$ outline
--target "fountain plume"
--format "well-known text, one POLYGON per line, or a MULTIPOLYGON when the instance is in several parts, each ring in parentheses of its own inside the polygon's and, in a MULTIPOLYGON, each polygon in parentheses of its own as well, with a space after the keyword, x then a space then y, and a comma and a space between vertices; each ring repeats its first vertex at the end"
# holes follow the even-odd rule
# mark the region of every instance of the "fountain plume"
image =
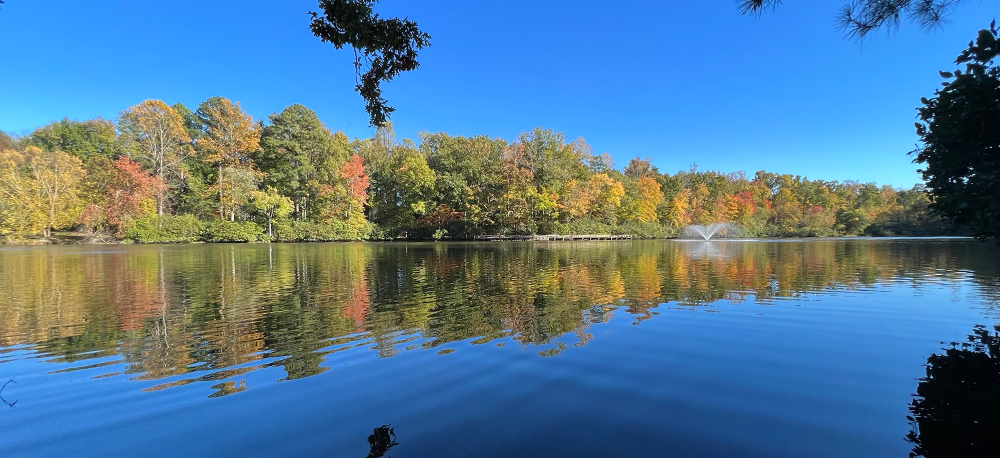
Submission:
POLYGON ((686 227, 682 232, 682 237, 687 238, 701 238, 707 241, 713 238, 723 237, 735 235, 737 226, 732 223, 713 223, 706 225, 691 225, 686 227))

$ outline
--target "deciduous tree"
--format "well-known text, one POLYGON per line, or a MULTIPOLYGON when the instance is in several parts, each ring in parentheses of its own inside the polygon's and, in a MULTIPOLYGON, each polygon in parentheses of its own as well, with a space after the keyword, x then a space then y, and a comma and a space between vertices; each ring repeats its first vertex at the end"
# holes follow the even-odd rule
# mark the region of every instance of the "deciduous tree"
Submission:
POLYGON ((671 223, 674 228, 680 228, 691 224, 692 220, 689 212, 690 206, 691 193, 689 189, 685 188, 680 191, 670 202, 668 209, 667 220, 671 223))
POLYGON ((294 209, 292 200, 285 196, 279 194, 274 188, 269 187, 264 191, 256 191, 252 194, 251 199, 253 206, 257 213, 263 216, 267 223, 267 234, 269 239, 273 239, 273 224, 274 220, 288 217, 294 209))
POLYGON ((139 164, 121 156, 114 163, 114 178, 106 192, 106 216, 109 225, 116 230, 116 235, 120 237, 124 231, 125 225, 130 219, 157 212, 156 204, 157 198, 166 188, 165 183, 158 177, 151 175, 141 168, 139 164))
MULTIPOLYGON (((238 180, 240 189, 247 189, 247 174, 233 172, 223 173, 225 168, 252 170, 254 165, 250 162, 251 154, 259 148, 261 132, 259 123, 255 122, 252 117, 241 109, 239 104, 222 97, 213 97, 200 104, 196 114, 204 127, 203 135, 195 142, 203 161, 214 166, 217 172, 214 189, 218 192, 220 216, 233 220, 235 216, 232 204, 225 201, 233 197, 222 194, 230 190, 235 190, 234 185, 238 180)), ((240 199, 245 203, 246 199, 240 199)))
POLYGON ((41 234, 48 239, 54 229, 67 228, 75 225, 84 205, 79 197, 84 176, 84 170, 80 159, 59 151, 46 152, 35 146, 28 146, 23 153, 10 150, 0 153, 0 210, 3 214, 1 225, 6 229, 20 235, 41 234))
POLYGON ((638 180, 639 194, 639 198, 635 201, 636 213, 635 218, 640 221, 645 222, 652 222, 658 219, 656 210, 663 198, 660 184, 650 177, 644 176, 638 180))
POLYGON ((82 122, 70 120, 66 118, 37 129, 28 136, 28 142, 39 147, 45 151, 61 151, 77 157, 84 161, 96 156, 114 159, 117 140, 116 126, 114 122, 98 117, 98 118, 82 122))
POLYGON ((622 198, 625 194, 624 186, 619 182, 611 178, 608 174, 599 173, 591 175, 587 182, 587 186, 593 190, 594 196, 592 211, 594 218, 609 224, 616 224, 622 198))
MULTIPOLYGON (((166 183, 173 178, 176 178, 183 160, 190 152, 190 137, 184 128, 183 121, 179 114, 160 100, 147 100, 120 113, 119 128, 128 154, 137 159, 147 167, 151 174, 155 176, 162 182, 166 183)), ((157 197, 157 214, 164 215, 168 197, 164 188, 157 197)))
POLYGON ((256 175, 248 168, 226 166, 219 173, 219 178, 216 184, 209 188, 210 193, 219 197, 219 217, 234 222, 238 217, 242 219, 247 216, 247 208, 258 191, 256 175))
POLYGON ((260 148, 251 156, 255 166, 266 173, 261 182, 266 186, 272 186, 281 194, 292 199, 296 219, 308 218, 314 203, 316 187, 309 184, 333 184, 331 179, 336 177, 337 168, 350 157, 349 145, 343 134, 333 134, 319 119, 315 112, 297 103, 269 116, 270 124, 262 128, 260 148))
POLYGON ((364 205, 368 198, 368 189, 370 182, 364 168, 363 159, 359 154, 353 154, 349 160, 343 164, 340 170, 340 175, 346 184, 347 194, 347 208, 348 216, 356 212, 363 212, 364 205))
POLYGON ((967 69, 941 75, 949 81, 929 99, 922 99, 923 106, 918 109, 921 122, 916 127, 923 145, 916 153, 915 162, 925 165, 921 171, 933 198, 932 209, 950 220, 955 228, 968 228, 972 235, 982 238, 1000 238, 1000 128, 1000 68, 993 62, 1000 52, 1000 42, 994 20, 989 30, 981 30, 975 42, 957 58, 956 64, 965 64, 967 69))
POLYGON ((355 88, 366 102, 366 108, 373 126, 383 126, 394 110, 381 95, 381 83, 391 80, 400 73, 416 69, 419 65, 417 58, 418 51, 430 45, 430 36, 418 29, 416 22, 406 19, 382 18, 371 9, 378 0, 318 0, 321 13, 309 12, 312 17, 310 28, 315 36, 339 49, 346 45, 353 47, 355 52, 355 66, 359 80, 355 88))

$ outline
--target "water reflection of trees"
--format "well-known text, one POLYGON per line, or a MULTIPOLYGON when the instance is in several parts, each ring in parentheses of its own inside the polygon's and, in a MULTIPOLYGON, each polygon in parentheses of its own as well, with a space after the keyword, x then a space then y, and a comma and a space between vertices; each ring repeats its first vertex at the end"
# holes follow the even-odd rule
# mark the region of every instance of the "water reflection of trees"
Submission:
POLYGON ((944 457, 1000 457, 1000 324, 992 334, 984 326, 977 326, 967 342, 953 345, 942 354, 934 354, 928 358, 925 377, 921 379, 910 407, 911 430, 906 439, 914 445, 910 456, 931 458, 944 457))
MULTIPOLYGON (((58 363, 111 356, 104 364, 143 380, 169 379, 155 389, 202 380, 217 383, 263 366, 281 366, 289 379, 307 377, 328 370, 321 365, 329 353, 362 346, 387 357, 408 349, 429 348, 464 339, 478 345, 506 337, 521 345, 538 345, 544 357, 590 341, 589 326, 607 321, 615 313, 628 313, 636 324, 653 316, 652 309, 663 303, 697 307, 720 301, 766 301, 833 289, 863 289, 884 283, 976 280, 983 302, 998 302, 995 253, 970 243, 813 242, 803 243, 746 243, 719 241, 707 252, 690 243, 658 242, 559 244, 365 244, 123 247, 101 254, 57 248, 12 251, 0 254, 0 295, 11 299, 0 306, 0 345, 28 344, 58 363)), ((239 391, 240 386, 218 385, 220 394, 239 391)))

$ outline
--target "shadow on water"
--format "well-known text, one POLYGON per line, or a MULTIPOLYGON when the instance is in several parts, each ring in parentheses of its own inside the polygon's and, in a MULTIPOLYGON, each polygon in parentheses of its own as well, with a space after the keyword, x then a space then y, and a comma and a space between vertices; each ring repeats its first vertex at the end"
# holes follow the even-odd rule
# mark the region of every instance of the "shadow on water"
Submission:
POLYGON ((905 439, 914 445, 909 457, 939 458, 944 457, 1000 457, 1000 325, 996 325, 993 334, 984 326, 976 326, 967 343, 954 343, 941 354, 933 354, 927 359, 926 376, 920 379, 914 399, 909 406, 911 431, 905 439))
POLYGON ((394 429, 391 425, 383 425, 374 429, 373 433, 368 438, 368 442, 371 449, 365 458, 392 458, 384 456, 392 447, 398 445, 394 429))

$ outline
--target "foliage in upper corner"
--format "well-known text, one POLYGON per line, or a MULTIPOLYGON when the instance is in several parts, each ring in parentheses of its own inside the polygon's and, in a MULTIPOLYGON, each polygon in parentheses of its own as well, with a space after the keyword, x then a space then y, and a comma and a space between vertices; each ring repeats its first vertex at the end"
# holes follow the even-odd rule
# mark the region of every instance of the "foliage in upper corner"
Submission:
POLYGON ((419 65, 417 55, 419 50, 430 45, 430 35, 419 30, 416 23, 406 18, 383 19, 371 9, 378 0, 319 0, 319 7, 323 13, 310 12, 312 19, 310 28, 314 35, 340 49, 345 45, 353 46, 356 55, 355 66, 360 80, 355 87, 365 101, 372 126, 384 126, 389 116, 394 110, 382 96, 380 84, 393 78, 402 72, 416 69, 419 65))
POLYGON ((981 30, 975 42, 969 42, 969 48, 961 53, 954 63, 966 65, 966 71, 940 72, 947 80, 931 99, 922 98, 923 106, 918 109, 921 122, 916 124, 917 132, 924 146, 917 150, 914 162, 926 165, 921 171, 933 200, 930 208, 950 220, 954 228, 968 228, 971 234, 981 239, 1000 237, 1000 130, 1000 70, 993 61, 1000 52, 997 29, 993 20, 989 29, 981 30))
MULTIPOLYGON (((966 0, 845 0, 836 19, 837 27, 846 32, 849 37, 862 39, 872 32, 887 27, 891 30, 898 28, 903 18, 916 23, 924 30, 935 28, 947 22, 946 15, 958 4, 966 0)), ((759 15, 768 9, 775 10, 782 0, 737 0, 737 8, 741 14, 759 15)))

